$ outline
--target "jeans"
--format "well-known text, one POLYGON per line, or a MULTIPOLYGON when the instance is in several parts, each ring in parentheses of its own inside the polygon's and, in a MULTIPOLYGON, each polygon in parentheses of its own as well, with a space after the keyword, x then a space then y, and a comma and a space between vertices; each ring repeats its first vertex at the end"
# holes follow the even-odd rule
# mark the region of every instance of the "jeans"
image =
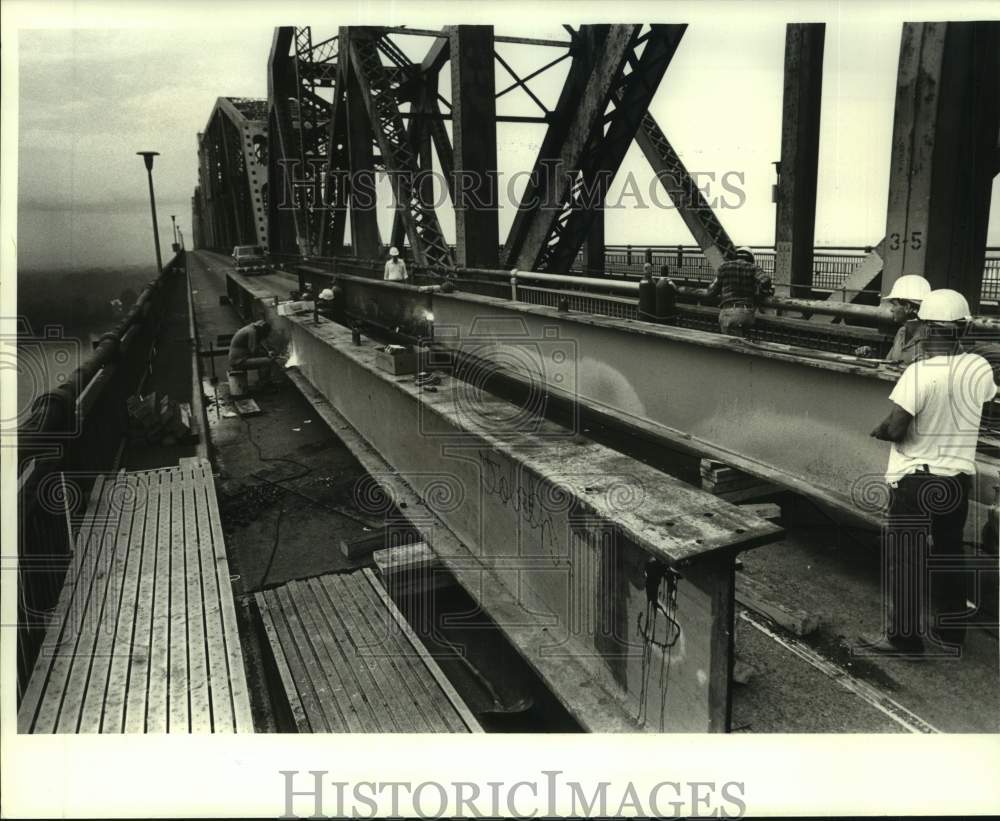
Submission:
POLYGON ((273 361, 272 359, 266 356, 251 356, 246 352, 239 352, 229 356, 229 370, 247 370, 264 369, 269 368, 273 361))
POLYGON ((964 474, 950 477, 921 472, 904 476, 890 491, 890 501, 883 542, 884 587, 888 604, 887 638, 899 647, 919 647, 924 639, 939 640, 949 644, 961 644, 965 635, 965 625, 938 627, 936 618, 945 615, 966 612, 966 576, 959 571, 929 573, 927 561, 929 557, 951 556, 958 562, 964 555, 963 532, 968 509, 971 476, 964 474))
POLYGON ((745 337, 747 329, 753 327, 757 309, 743 305, 721 307, 719 314, 719 322, 721 333, 745 337))

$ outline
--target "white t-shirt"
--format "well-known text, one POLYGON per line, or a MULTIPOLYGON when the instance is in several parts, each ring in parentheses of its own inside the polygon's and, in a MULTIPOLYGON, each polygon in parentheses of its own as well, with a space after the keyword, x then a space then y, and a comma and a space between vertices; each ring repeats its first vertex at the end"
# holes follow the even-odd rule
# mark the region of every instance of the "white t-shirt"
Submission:
POLYGON ((953 356, 938 356, 917 361, 906 368, 890 395, 891 401, 914 417, 902 441, 891 445, 885 481, 892 483, 926 465, 932 474, 951 476, 961 473, 976 474, 975 461, 983 404, 996 397, 997 389, 989 362, 978 354, 963 353, 953 356))
POLYGON ((407 279, 407 272, 405 262, 399 258, 391 258, 385 263, 384 272, 384 280, 395 281, 401 281, 407 279))

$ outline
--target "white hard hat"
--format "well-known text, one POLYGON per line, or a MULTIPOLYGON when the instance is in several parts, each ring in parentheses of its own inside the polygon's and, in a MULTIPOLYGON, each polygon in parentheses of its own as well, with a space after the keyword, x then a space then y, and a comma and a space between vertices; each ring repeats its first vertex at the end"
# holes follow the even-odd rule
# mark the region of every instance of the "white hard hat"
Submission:
POLYGON ((393 257, 399 256, 399 252, 397 248, 392 246, 389 250, 389 255, 393 257))
POLYGON ((333 290, 329 288, 325 288, 320 292, 319 297, 320 300, 334 300, 334 295, 333 290))
POLYGON ((931 291, 930 283, 924 277, 917 275, 904 275, 895 280, 889 293, 884 299, 897 299, 920 303, 931 291))
POLYGON ((748 256, 750 259, 755 261, 755 256, 751 248, 747 246, 742 246, 737 248, 735 253, 737 257, 741 256, 748 256))
POLYGON ((918 313, 918 318, 925 321, 952 322, 971 319, 971 313, 969 305, 965 297, 958 292, 950 289, 938 289, 930 292, 923 300, 918 313))

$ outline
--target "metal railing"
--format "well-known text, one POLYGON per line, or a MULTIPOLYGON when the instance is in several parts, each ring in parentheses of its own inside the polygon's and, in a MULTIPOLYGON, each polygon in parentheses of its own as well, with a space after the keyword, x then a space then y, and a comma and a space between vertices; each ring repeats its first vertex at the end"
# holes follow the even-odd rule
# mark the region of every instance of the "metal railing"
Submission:
MULTIPOLYGON (((665 264, 669 268, 671 277, 687 278, 700 281, 709 281, 714 275, 714 271, 698 246, 655 246, 607 245, 605 249, 605 270, 608 274, 626 276, 641 276, 644 263, 650 261, 656 274, 665 264)), ((870 245, 817 248, 814 253, 811 291, 843 291, 844 283, 864 257, 874 249, 870 245)), ((984 267, 981 301, 1000 301, 1000 247, 988 247, 984 267)), ((774 274, 776 253, 770 247, 753 248, 757 262, 766 273, 774 274)), ((572 273, 586 271, 582 251, 571 268, 572 273)), ((878 294, 877 291, 860 290, 850 292, 878 294)))
MULTIPOLYGON (((22 694, 37 657, 51 612, 56 605, 72 550, 72 523, 84 512, 96 476, 114 468, 128 429, 127 397, 137 392, 150 370, 164 316, 163 305, 165 286, 175 272, 186 270, 184 251, 180 251, 163 269, 163 275, 147 285, 130 310, 114 329, 102 335, 92 351, 63 383, 35 398, 23 419, 18 418, 18 618, 17 641, 18 699, 22 694)), ((19 345, 32 342, 34 338, 18 338, 19 345)))

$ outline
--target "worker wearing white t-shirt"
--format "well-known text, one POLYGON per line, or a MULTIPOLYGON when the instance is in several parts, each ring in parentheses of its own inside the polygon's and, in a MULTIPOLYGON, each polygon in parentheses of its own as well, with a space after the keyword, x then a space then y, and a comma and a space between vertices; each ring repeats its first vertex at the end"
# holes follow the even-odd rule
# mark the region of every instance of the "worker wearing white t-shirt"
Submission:
POLYGON ((937 618, 966 611, 965 579, 960 572, 940 572, 928 577, 927 558, 931 548, 936 556, 963 556, 963 536, 984 404, 998 394, 991 365, 981 355, 963 352, 959 340, 966 321, 971 318, 967 300, 955 290, 933 290, 923 301, 918 315, 928 329, 921 343, 923 356, 907 367, 889 396, 894 408, 872 432, 873 437, 891 442, 886 478, 891 494, 883 544, 888 616, 883 636, 865 639, 864 651, 899 654, 917 654, 925 651, 925 640, 938 647, 938 654, 953 654, 946 646, 962 645, 965 627, 936 622, 937 618), (934 600, 929 602, 928 585, 934 600))
POLYGON ((405 263, 400 256, 397 247, 391 247, 389 250, 389 258, 385 264, 384 271, 384 280, 389 281, 407 281, 408 275, 405 263))

